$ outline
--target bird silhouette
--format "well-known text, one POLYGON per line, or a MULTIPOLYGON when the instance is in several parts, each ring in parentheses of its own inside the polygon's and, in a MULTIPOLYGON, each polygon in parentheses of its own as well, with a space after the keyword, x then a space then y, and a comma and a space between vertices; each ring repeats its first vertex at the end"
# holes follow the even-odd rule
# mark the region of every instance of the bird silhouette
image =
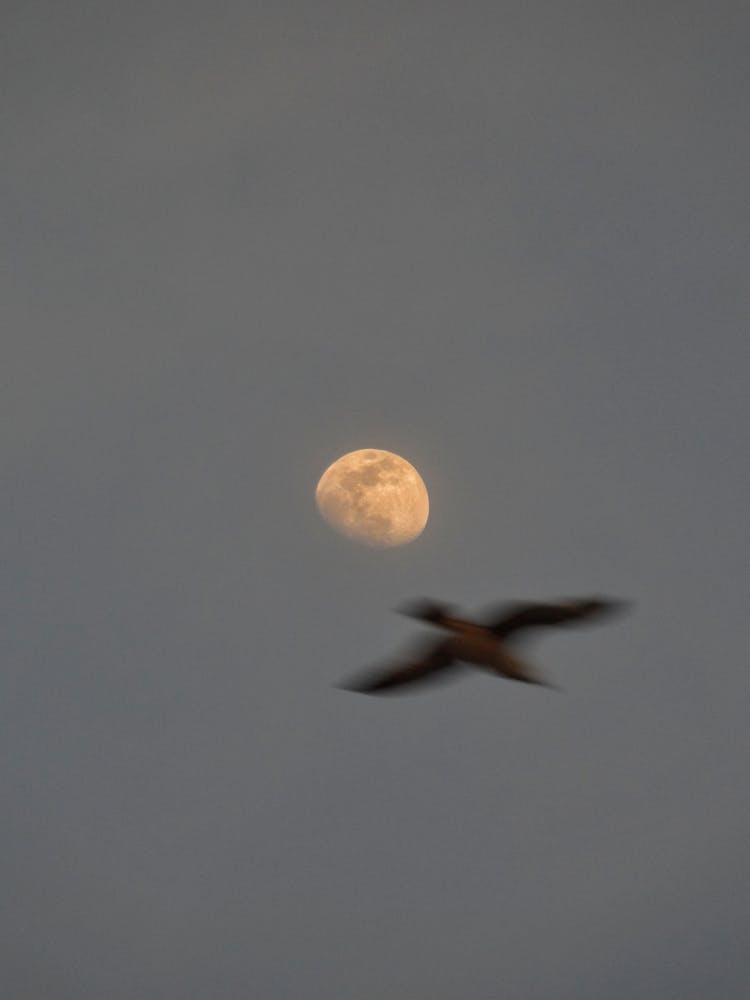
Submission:
POLYGON ((503 605, 491 611, 484 622, 476 622, 458 615, 451 606, 424 599, 417 600, 399 609, 400 613, 429 623, 448 633, 446 637, 420 642, 411 655, 392 665, 362 674, 341 684, 342 688, 361 693, 378 694, 445 677, 462 664, 470 664, 498 676, 530 684, 557 687, 541 676, 512 649, 511 645, 535 629, 557 626, 564 627, 607 618, 623 610, 626 602, 605 598, 593 597, 546 603, 521 602, 503 605))

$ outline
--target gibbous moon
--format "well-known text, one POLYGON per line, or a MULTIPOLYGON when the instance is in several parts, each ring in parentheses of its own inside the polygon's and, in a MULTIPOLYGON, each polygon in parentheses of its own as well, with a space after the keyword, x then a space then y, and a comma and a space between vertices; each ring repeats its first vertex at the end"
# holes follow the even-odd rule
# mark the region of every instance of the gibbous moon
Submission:
POLYGON ((402 457, 384 450, 362 449, 344 455, 327 468, 317 485, 316 500, 320 512, 330 525, 351 539, 373 547, 392 547, 412 541, 422 533, 429 515, 429 498, 424 482, 415 468, 402 457))

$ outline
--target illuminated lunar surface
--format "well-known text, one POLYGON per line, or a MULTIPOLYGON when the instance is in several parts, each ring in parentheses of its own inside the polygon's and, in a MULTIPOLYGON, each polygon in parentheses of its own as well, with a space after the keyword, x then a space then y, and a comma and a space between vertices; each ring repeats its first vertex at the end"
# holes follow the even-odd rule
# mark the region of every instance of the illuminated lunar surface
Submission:
POLYGON ((409 542, 422 533, 429 515, 429 498, 424 482, 415 468, 400 456, 384 450, 362 449, 344 455, 326 469, 317 486, 316 501, 321 514, 332 527, 353 540, 374 547, 393 547, 409 542))

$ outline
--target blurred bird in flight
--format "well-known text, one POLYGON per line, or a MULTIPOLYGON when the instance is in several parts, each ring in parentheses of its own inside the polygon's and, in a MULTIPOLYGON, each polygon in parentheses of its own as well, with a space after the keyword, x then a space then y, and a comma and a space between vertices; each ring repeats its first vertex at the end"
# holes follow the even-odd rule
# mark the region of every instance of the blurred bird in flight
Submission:
POLYGON ((535 629, 557 626, 564 627, 611 617, 625 608, 626 602, 602 598, 586 598, 549 603, 519 603, 501 606, 490 613, 483 624, 456 615, 450 606, 427 600, 418 600, 400 609, 400 613, 424 621, 447 632, 447 636, 422 643, 413 655, 391 666, 374 670, 342 684, 343 688, 357 692, 375 694, 405 688, 418 683, 442 678, 462 664, 470 664, 498 676, 531 684, 556 687, 535 672, 533 668, 517 656, 511 645, 535 629))

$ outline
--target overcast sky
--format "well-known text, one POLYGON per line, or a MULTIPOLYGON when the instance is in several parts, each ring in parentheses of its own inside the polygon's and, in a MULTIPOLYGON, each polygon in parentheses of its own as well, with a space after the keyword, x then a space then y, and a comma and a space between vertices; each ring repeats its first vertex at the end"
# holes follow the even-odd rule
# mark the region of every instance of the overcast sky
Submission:
POLYGON ((5 1, 0 34, 2 165, 2 525, 0 725, 3 995, 14 1000, 298 1000, 498 1000, 740 1000, 750 978, 749 533, 750 11, 746 3, 172 2, 5 1), (533 657, 564 694, 476 675, 407 698, 377 699, 335 689, 340 678, 390 656, 422 628, 390 611, 408 596, 427 595, 474 608, 503 599, 596 594, 635 599, 635 613, 606 626, 544 637, 533 657), (368 446, 396 451, 419 468, 431 496, 431 519, 419 540, 395 550, 366 549, 334 533, 314 508, 316 480, 339 454, 368 446))

